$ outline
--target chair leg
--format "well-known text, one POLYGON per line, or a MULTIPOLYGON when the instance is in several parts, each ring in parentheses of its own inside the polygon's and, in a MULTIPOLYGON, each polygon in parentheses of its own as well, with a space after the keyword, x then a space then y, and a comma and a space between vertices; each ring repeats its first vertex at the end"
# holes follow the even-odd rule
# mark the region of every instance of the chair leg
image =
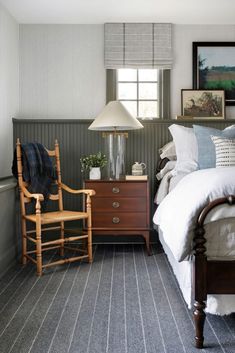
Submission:
POLYGON ((38 217, 40 218, 36 220, 36 259, 37 271, 37 275, 40 276, 42 275, 42 253, 41 236, 41 226, 40 215, 37 214, 36 217, 40 216, 38 217))
POLYGON ((27 261, 26 252, 27 254, 27 246, 26 229, 26 220, 22 218, 21 220, 22 236, 22 264, 25 265, 26 265, 27 261))
MULTIPOLYGON (((60 238, 63 239, 64 239, 64 222, 60 222, 61 229, 60 232, 60 238)), ((62 243, 60 247, 60 256, 64 256, 64 243, 62 243)))
POLYGON ((90 264, 92 261, 92 224, 91 207, 91 199, 89 195, 87 195, 86 203, 86 207, 88 215, 87 221, 88 237, 88 260, 90 264))
POLYGON ((92 232, 90 227, 88 225, 88 241, 87 245, 88 253, 88 259, 89 263, 92 263, 93 259, 92 258, 92 232))

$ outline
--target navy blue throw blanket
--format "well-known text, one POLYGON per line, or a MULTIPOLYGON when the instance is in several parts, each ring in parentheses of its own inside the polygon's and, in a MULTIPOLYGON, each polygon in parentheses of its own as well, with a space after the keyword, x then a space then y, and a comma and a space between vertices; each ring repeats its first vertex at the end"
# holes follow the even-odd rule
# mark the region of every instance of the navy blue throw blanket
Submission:
MULTIPOLYGON (((23 174, 23 178, 25 182, 29 183, 29 191, 32 193, 39 193, 43 194, 45 200, 47 200, 49 196, 50 192, 50 187, 52 182, 57 179, 56 171, 53 167, 52 162, 45 148, 39 143, 27 143, 21 145, 22 156, 23 174)), ((12 172, 15 177, 18 178, 17 167, 17 163, 16 152, 15 150, 12 168, 12 172)))

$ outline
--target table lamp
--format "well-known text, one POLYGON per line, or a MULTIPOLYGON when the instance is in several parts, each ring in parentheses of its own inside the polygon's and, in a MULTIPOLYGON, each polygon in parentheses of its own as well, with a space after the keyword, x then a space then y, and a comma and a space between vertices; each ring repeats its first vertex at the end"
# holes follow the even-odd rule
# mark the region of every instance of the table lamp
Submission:
POLYGON ((127 130, 131 130, 143 128, 143 126, 136 118, 132 116, 122 103, 118 101, 110 101, 104 108, 89 127, 88 129, 93 130, 106 131, 102 134, 105 139, 106 153, 108 161, 107 170, 107 175, 109 179, 121 179, 125 177, 125 141, 128 136, 127 130))

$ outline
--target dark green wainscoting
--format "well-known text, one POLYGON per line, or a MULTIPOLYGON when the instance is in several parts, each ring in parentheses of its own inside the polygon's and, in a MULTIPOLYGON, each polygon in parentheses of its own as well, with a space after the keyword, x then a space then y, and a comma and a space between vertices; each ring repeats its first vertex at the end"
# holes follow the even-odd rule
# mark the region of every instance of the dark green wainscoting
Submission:
MULTIPOLYGON (((92 120, 48 119, 13 119, 14 142, 18 136, 22 142, 37 141, 52 149, 54 140, 58 139, 60 145, 61 157, 62 179, 65 183, 75 188, 81 188, 84 176, 80 173, 80 156, 100 151, 104 151, 104 143, 101 132, 91 131, 87 128, 91 124, 92 120)), ((158 152, 159 148, 172 139, 167 127, 174 123, 190 127, 193 121, 159 120, 141 121, 145 128, 140 130, 130 131, 126 147, 126 165, 127 173, 131 173, 131 165, 136 161, 145 162, 147 166, 147 173, 149 176, 150 184, 151 220, 154 210, 154 205, 153 201, 156 188, 155 185, 155 171, 159 157, 158 152)), ((209 126, 222 129, 230 125, 235 124, 235 120, 193 120, 194 124, 209 126)), ((73 210, 78 209, 81 205, 81 201, 76 197, 65 194, 65 206, 73 210)))
POLYGON ((0 277, 4 274, 7 269, 12 265, 19 254, 20 242, 18 236, 18 232, 16 232, 16 228, 18 219, 16 216, 17 211, 16 206, 16 191, 15 193, 16 186, 16 182, 14 178, 10 177, 0 179, 0 223, 1 227, 0 236, 0 277))

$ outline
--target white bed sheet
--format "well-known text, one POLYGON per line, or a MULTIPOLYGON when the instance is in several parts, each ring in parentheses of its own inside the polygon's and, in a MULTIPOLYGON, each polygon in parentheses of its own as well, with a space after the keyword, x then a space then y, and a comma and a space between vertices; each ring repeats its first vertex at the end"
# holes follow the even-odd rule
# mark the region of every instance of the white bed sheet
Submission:
MULTIPOLYGON (((155 213, 153 219, 154 223, 160 227, 164 234, 164 239, 177 261, 182 261, 191 255, 193 246, 193 231, 198 213, 208 202, 217 198, 235 194, 235 184, 234 179, 235 171, 235 167, 226 167, 224 168, 213 168, 196 171, 185 176, 169 194, 164 199, 160 204, 155 213)), ((226 223, 223 226, 223 233, 216 234, 218 229, 217 224, 211 226, 216 228, 213 232, 214 239, 208 239, 207 250, 208 256, 226 256, 227 254, 235 259, 235 228, 228 229, 228 235, 226 238, 226 223), (221 253, 210 253, 210 240, 213 247, 213 242, 219 242, 221 247, 221 253), (220 241, 223 236, 223 242, 220 241)), ((235 206, 230 206, 224 207, 220 206, 209 214, 205 223, 217 220, 220 218, 226 218, 225 222, 229 223, 233 217, 235 220, 235 206)))
MULTIPOLYGON (((169 262, 176 277, 183 296, 187 305, 189 309, 193 309, 194 298, 193 280, 193 261, 192 256, 187 260, 180 262, 177 261, 169 248, 165 242, 162 231, 158 228, 159 239, 163 247, 164 251, 167 256, 169 262)), ((207 295, 207 303, 206 312, 213 314, 222 315, 227 315, 235 312, 235 295, 207 295)))
POLYGON ((175 174, 173 170, 170 170, 164 175, 159 186, 154 199, 154 203, 158 205, 160 204, 170 191, 172 191, 182 178, 188 174, 181 173, 175 174))

